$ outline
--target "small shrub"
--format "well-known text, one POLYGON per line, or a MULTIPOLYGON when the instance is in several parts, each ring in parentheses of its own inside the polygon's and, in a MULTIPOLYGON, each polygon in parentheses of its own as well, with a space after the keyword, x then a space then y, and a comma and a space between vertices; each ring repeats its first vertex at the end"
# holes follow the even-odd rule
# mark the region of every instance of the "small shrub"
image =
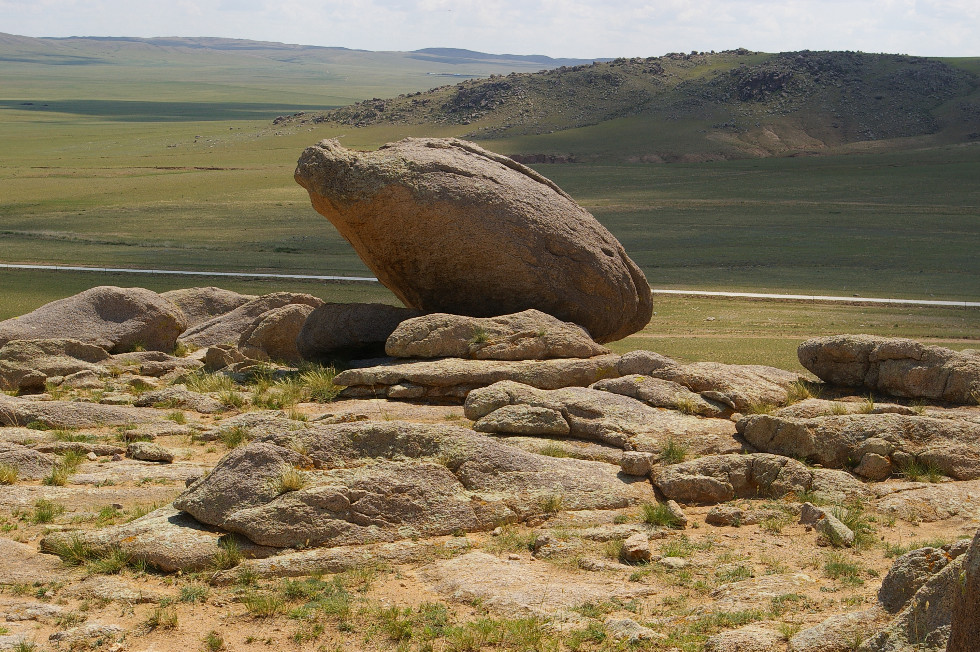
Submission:
POLYGON ((0 464, 0 485, 11 485, 16 482, 19 472, 17 467, 7 464, 0 464))
POLYGON ((170 420, 177 424, 182 425, 187 423, 187 419, 185 413, 181 411, 177 410, 166 415, 166 419, 170 420))
POLYGON ((235 427, 223 429, 219 431, 219 437, 223 444, 230 449, 236 448, 250 438, 247 428, 240 426, 235 427))
POLYGON ((469 344, 481 344, 489 342, 490 338, 489 333, 483 327, 477 326, 473 330, 473 334, 469 340, 469 344))
POLYGON ((280 494, 299 490, 305 487, 307 483, 307 478, 303 472, 291 466, 283 468, 275 483, 276 492, 280 494))
POLYGON ((670 437, 661 451, 661 462, 665 464, 675 464, 683 462, 687 456, 689 450, 687 446, 678 442, 670 437))
POLYGON ((787 641, 797 634, 802 629, 802 625, 798 623, 791 623, 781 622, 776 627, 777 631, 783 639, 787 641))
POLYGON ((654 525, 671 528, 678 528, 680 525, 680 521, 669 509, 665 503, 643 503, 641 506, 644 522, 654 525))
POLYGON ((873 395, 869 395, 860 405, 859 412, 865 414, 870 414, 874 412, 875 408, 875 403, 873 395))
POLYGON ((217 631, 212 630, 205 636, 203 640, 205 648, 208 652, 218 652, 225 648, 224 641, 221 635, 217 631))
POLYGON ((215 554, 212 561, 215 568, 219 570, 229 569, 238 565, 243 560, 244 556, 236 540, 231 537, 223 537, 219 542, 219 549, 215 554))

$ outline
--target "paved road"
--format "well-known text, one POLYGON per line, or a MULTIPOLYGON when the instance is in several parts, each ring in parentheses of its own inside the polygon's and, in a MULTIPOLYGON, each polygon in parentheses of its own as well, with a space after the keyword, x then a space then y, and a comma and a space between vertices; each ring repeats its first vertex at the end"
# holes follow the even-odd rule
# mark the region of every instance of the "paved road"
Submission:
MULTIPOLYGON (((21 264, 0 264, 0 269, 24 269, 99 272, 113 272, 138 274, 219 277, 292 279, 359 282, 377 282, 376 278, 368 277, 285 274, 172 270, 120 268, 21 264)), ((751 293, 720 291, 700 291, 653 289, 654 294, 697 296, 708 296, 806 301, 836 303, 889 304, 966 307, 980 307, 980 302, 937 300, 921 300, 911 299, 809 295, 751 293)))

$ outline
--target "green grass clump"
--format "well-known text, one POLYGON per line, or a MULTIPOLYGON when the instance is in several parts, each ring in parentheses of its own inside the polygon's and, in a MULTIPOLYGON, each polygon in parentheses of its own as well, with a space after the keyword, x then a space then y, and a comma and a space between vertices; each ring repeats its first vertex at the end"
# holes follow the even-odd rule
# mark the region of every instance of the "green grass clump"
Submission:
POLYGON ((219 431, 219 438, 224 445, 230 449, 238 447, 250 438, 249 430, 242 426, 234 426, 236 427, 226 428, 219 431))
MULTIPOLYGON (((875 541, 874 537, 875 529, 870 515, 866 513, 862 505, 856 502, 852 502, 845 505, 836 506, 831 510, 832 514, 854 533, 854 540, 853 545, 858 548, 866 547, 875 541)), ((835 545, 840 545, 840 542, 830 541, 835 545)))
POLYGON ((65 507, 47 499, 42 498, 35 501, 32 510, 27 516, 27 520, 34 524, 40 524, 49 523, 53 521, 55 517, 61 514, 65 511, 65 507))
POLYGON ((543 445, 538 451, 539 454, 551 457, 560 458, 565 458, 570 457, 569 453, 559 444, 553 442, 543 445))
POLYGON ((257 618, 267 618, 275 616, 285 612, 285 602, 281 596, 273 593, 257 592, 252 592, 244 595, 241 599, 250 615, 257 618))
POLYGON ((212 630, 204 637, 203 641, 205 649, 209 652, 218 652, 225 649, 224 639, 216 630, 212 630))
POLYGON ((820 389, 817 383, 813 383, 802 379, 799 379, 791 384, 787 390, 787 395, 784 403, 788 405, 812 398, 819 398, 820 393, 820 389))
POLYGON ((165 418, 179 425, 183 425, 187 423, 187 417, 183 411, 176 410, 167 414, 165 418))
POLYGON ((661 451, 660 461, 665 464, 676 464, 682 462, 686 459, 689 450, 688 446, 681 443, 670 437, 661 451))
POLYGON ((196 583, 191 583, 180 587, 178 600, 181 602, 195 604, 205 602, 209 594, 209 589, 207 585, 196 583))
POLYGON ((823 568, 825 576, 829 578, 840 582, 846 586, 855 587, 865 584, 862 576, 863 570, 861 566, 853 562, 843 553, 839 551, 833 551, 827 555, 823 568))
POLYGON ((665 503, 644 503, 641 505, 643 522, 654 525, 671 528, 676 528, 680 527, 680 519, 672 513, 665 503))
POLYGON ((301 471, 291 466, 287 466, 281 470, 280 474, 275 481, 275 487, 276 493, 280 494, 300 490, 306 486, 308 482, 306 475, 301 471))
POLYGON ((337 373, 335 367, 326 367, 318 365, 312 365, 302 370, 299 375, 299 382, 302 386, 305 397, 310 401, 320 403, 325 403, 333 401, 343 388, 334 384, 333 380, 337 373))
POLYGON ((547 514, 553 514, 561 511, 564 507, 564 495, 559 492, 554 492, 549 494, 539 497, 538 502, 538 506, 541 511, 547 514))
POLYGON ((918 459, 912 459, 900 465, 898 469, 899 474, 910 481, 915 482, 925 479, 926 481, 934 483, 941 482, 945 475, 938 465, 929 461, 925 461, 918 459))
POLYGON ((171 607, 160 606, 153 609, 143 624, 147 630, 163 629, 168 630, 176 629, 178 624, 178 615, 175 609, 171 607))
POLYGON ((244 558, 244 555, 235 539, 229 535, 219 540, 218 549, 215 553, 211 563, 215 569, 220 570, 230 569, 240 564, 244 558))
POLYGON ((200 393, 206 393, 230 391, 235 390, 235 383, 230 377, 222 373, 214 372, 196 371, 196 372, 183 376, 178 382, 185 384, 188 390, 200 393))
POLYGON ((0 485, 11 485, 15 483, 18 477, 19 472, 17 467, 4 463, 0 463, 0 485))

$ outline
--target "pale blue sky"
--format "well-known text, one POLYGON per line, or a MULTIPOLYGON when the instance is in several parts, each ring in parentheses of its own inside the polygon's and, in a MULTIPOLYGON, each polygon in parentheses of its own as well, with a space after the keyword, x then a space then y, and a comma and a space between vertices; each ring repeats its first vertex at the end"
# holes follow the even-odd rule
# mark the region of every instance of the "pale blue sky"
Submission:
POLYGON ((980 56, 980 0, 623 0, 226 0, 0 0, 0 32, 32 36, 216 36, 377 50, 412 50, 427 47, 459 47, 495 53, 544 54, 556 57, 653 56, 675 51, 718 50, 740 47, 771 52, 804 49, 839 49, 941 56, 980 56))

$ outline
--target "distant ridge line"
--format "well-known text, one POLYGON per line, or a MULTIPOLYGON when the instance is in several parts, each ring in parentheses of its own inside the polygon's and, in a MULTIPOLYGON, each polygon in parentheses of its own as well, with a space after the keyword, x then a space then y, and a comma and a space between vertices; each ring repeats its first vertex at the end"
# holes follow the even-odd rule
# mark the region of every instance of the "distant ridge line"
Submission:
MULTIPOLYGON (((318 280, 336 282, 362 282, 377 283, 378 279, 373 277, 326 275, 281 274, 250 272, 230 272, 183 270, 170 270, 29 264, 0 264, 0 269, 26 269, 60 271, 76 271, 89 272, 218 277, 318 280)), ((776 294, 720 291, 657 289, 653 289, 652 294, 763 299, 775 300, 859 304, 892 304, 980 308, 980 302, 968 301, 934 300, 862 297, 854 296, 849 297, 822 295, 776 294)))

